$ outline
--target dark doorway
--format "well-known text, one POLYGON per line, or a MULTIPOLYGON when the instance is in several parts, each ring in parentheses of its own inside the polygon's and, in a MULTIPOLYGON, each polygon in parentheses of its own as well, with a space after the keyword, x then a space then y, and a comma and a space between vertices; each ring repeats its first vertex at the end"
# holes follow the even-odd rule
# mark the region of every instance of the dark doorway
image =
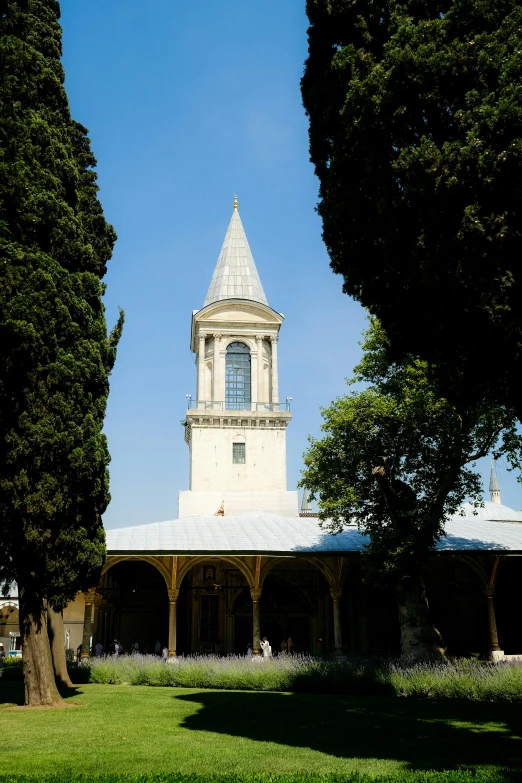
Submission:
MULTIPOLYGON (((291 636, 294 643, 294 652, 309 652, 310 616, 310 602, 313 596, 306 597, 306 587, 300 588, 285 579, 285 571, 271 572, 265 580, 260 604, 261 636, 266 636, 271 645, 273 654, 281 654, 281 641, 291 636)), ((287 577, 299 579, 299 575, 289 574, 287 577)))
MULTIPOLYGON (((112 567, 109 572, 112 585, 109 596, 116 612, 116 623, 113 634, 121 643, 126 652, 130 652, 134 643, 138 643, 140 652, 154 653, 156 641, 163 647, 168 645, 168 595, 165 580, 159 571, 152 565, 144 561, 123 561, 112 567)), ((109 645, 113 640, 107 640, 109 645)))
POLYGON ((246 654, 249 643, 258 648, 259 640, 253 640, 253 626, 252 603, 249 589, 245 588, 239 594, 235 600, 232 610, 234 617, 234 652, 237 654, 246 654))

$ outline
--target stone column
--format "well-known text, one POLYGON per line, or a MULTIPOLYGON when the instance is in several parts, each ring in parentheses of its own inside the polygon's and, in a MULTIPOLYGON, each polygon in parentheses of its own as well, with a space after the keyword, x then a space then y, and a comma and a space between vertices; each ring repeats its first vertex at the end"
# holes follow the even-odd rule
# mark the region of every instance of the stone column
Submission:
POLYGON ((97 593, 94 597, 94 609, 93 607, 94 615, 93 640, 93 647, 99 641, 102 633, 100 622, 102 596, 97 593))
POLYGON ((84 658, 89 657, 91 650, 91 639, 93 632, 93 618, 94 596, 94 591, 89 591, 84 594, 85 598, 83 633, 81 651, 81 657, 84 658))
POLYGON ((272 396, 271 403, 279 403, 278 386, 278 366, 277 347, 278 337, 275 336, 270 337, 272 353, 271 360, 271 382, 272 396))
POLYGON ((340 602, 342 594, 342 589, 338 588, 330 588, 330 594, 333 600, 333 618, 334 640, 334 656, 338 657, 343 656, 342 641, 342 628, 341 621, 340 602))
POLYGON ((268 400, 264 400, 264 384, 263 361, 263 335, 256 335, 257 351, 257 402, 268 402, 268 400))
POLYGON ((103 637, 104 653, 107 654, 109 650, 110 640, 110 616, 111 610, 109 605, 105 605, 104 614, 103 623, 104 621, 103 629, 103 637))
POLYGON ((177 602, 179 595, 179 590, 168 590, 169 598, 169 625, 168 648, 168 657, 176 655, 177 634, 176 621, 177 602))
POLYGON ((205 393, 205 388, 204 384, 205 376, 204 372, 205 368, 205 335, 200 333, 199 336, 198 359, 197 389, 197 401, 200 402, 204 401, 205 393))
POLYGON ((256 404, 258 401, 258 355, 256 350, 251 353, 251 410, 255 411, 257 407, 256 404))
POLYGON ((109 638, 108 643, 109 647, 113 642, 116 637, 116 611, 112 606, 109 615, 109 638))
POLYGON ((220 334, 214 334, 213 357, 212 400, 215 402, 222 400, 221 389, 220 357, 220 334))
POLYGON ((252 600, 253 610, 253 637, 252 641, 253 645, 253 655, 260 655, 261 651, 260 646, 260 619, 259 602, 261 598, 262 590, 259 588, 250 588, 250 592, 252 600))
POLYGON ((485 587, 484 592, 486 596, 490 639, 490 645, 489 656, 490 660, 498 660, 504 658, 504 651, 500 648, 497 629, 495 610, 493 597, 494 593, 494 587, 485 587))
POLYGON ((105 622, 106 606, 104 602, 101 603, 98 615, 98 634, 97 641, 101 641, 101 642, 106 653, 105 644, 105 622))

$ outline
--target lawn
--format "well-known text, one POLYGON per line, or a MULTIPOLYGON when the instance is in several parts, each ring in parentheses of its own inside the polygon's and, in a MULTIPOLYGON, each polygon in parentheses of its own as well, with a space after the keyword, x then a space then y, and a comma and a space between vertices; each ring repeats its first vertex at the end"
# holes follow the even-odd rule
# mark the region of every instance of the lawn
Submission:
POLYGON ((1 705, 23 701, 21 684, 0 682, 0 729, 3 740, 2 773, 28 773, 83 772, 87 773, 173 771, 207 774, 217 772, 362 772, 374 775, 421 769, 435 770, 503 765, 522 770, 522 711, 517 703, 476 703, 465 701, 437 701, 397 698, 224 691, 121 685, 84 685, 68 693, 66 700, 82 704, 61 710, 13 710, 1 705))

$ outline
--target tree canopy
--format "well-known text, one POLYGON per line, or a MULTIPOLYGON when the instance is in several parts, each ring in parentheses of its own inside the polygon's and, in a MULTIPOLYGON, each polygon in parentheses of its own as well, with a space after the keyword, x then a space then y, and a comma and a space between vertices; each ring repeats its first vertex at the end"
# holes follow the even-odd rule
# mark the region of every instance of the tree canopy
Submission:
POLYGON ((428 359, 444 393, 456 400, 480 400, 485 393, 492 401, 514 407, 522 421, 522 405, 518 379, 522 376, 522 72, 522 5, 516 0, 383 0, 307 0, 309 26, 309 54, 302 83, 302 97, 310 122, 310 155, 320 182, 319 212, 332 269, 344 277, 344 290, 379 317, 390 340, 389 355, 400 361, 409 353, 428 359))
POLYGON ((2 542, 0 581, 16 580, 19 588, 27 700, 33 703, 57 699, 51 688, 43 685, 49 658, 43 611, 47 602, 58 611, 79 591, 95 582, 105 557, 105 541, 101 515, 109 502, 108 475, 109 452, 102 430, 109 387, 108 381, 123 323, 122 313, 111 335, 107 335, 101 283, 117 234, 105 220, 97 194, 95 163, 86 129, 70 117, 61 62, 61 29, 58 23, 60 5, 54 0, 0 0, 0 349, 0 538, 2 542))
POLYGON ((444 523, 466 498, 481 498, 480 476, 474 468, 474 461, 492 452, 496 457, 504 454, 515 468, 520 468, 522 438, 517 432, 514 410, 484 402, 476 406, 461 408, 439 395, 431 382, 426 362, 411 356, 403 365, 390 364, 387 353, 387 339, 379 322, 373 318, 364 343, 364 355, 350 383, 363 383, 364 387, 338 399, 322 412, 324 437, 313 440, 306 454, 302 483, 319 501, 321 523, 331 532, 339 532, 345 525, 356 522, 367 535, 367 566, 375 581, 401 589, 403 597, 410 591, 417 591, 422 578, 422 567, 444 529, 444 523))

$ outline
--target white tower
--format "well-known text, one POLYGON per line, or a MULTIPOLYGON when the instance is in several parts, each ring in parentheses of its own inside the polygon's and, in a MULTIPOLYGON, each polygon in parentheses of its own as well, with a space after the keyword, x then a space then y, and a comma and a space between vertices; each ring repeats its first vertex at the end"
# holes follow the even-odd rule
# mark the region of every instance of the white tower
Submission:
POLYGON ((203 307, 192 314, 191 350, 197 355, 197 397, 191 403, 186 416, 185 439, 190 449, 190 489, 179 494, 179 517, 222 514, 229 516, 259 510, 290 516, 298 516, 297 492, 288 492, 286 476, 286 429, 291 419, 288 402, 279 403, 277 344, 283 315, 269 307, 245 234, 235 199, 232 216, 203 307))
POLYGON ((501 504, 500 488, 496 474, 493 460, 491 460, 491 469, 489 491, 490 489, 490 501, 493 503, 501 504))

